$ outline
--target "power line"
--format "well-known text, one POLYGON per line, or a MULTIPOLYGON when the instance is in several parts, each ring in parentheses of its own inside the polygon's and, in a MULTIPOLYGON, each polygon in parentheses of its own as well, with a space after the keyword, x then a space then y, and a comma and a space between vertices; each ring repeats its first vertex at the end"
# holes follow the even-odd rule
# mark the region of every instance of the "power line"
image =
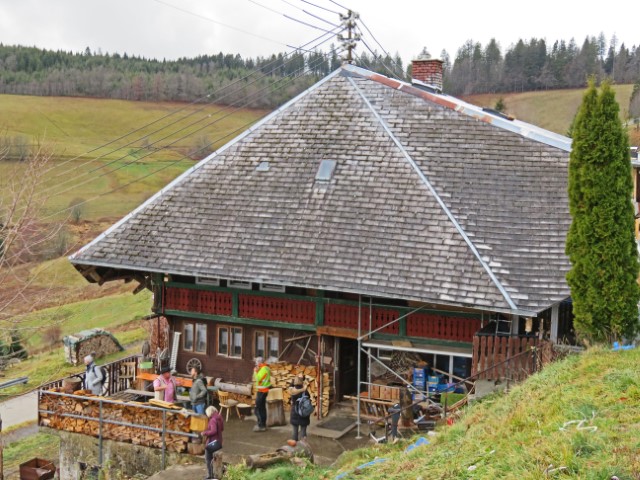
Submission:
MULTIPOLYGON (((372 32, 362 19, 361 19, 360 23, 362 24, 372 38, 387 56, 389 58, 390 58, 395 67, 401 72, 402 72, 402 70, 395 60, 393 58, 382 45, 373 34, 372 32)), ((363 34, 364 34, 361 29, 360 31, 362 35, 363 34)))
MULTIPOLYGON (((260 3, 255 0, 247 0, 252 3, 268 10, 275 14, 280 15, 288 19, 304 25, 315 29, 329 33, 329 31, 325 29, 296 18, 267 6, 260 3)), ((339 28, 339 26, 328 22, 331 25, 336 28, 339 28)))
MULTIPOLYGON (((278 65, 278 59, 274 59, 251 73, 193 102, 158 119, 117 138, 103 145, 64 162, 63 165, 114 143, 128 136, 184 110, 198 102, 203 98, 211 97, 219 93, 223 90, 228 89, 257 74, 266 74, 261 70, 266 66, 275 66, 270 71, 266 72, 267 75, 274 72, 281 65, 278 65)), ((209 102, 202 107, 186 115, 171 123, 135 139, 117 148, 103 154, 71 169, 60 173, 55 176, 56 178, 69 173, 92 163, 111 154, 123 149, 154 134, 158 133, 179 123, 195 114, 204 110, 207 105, 214 104, 234 93, 234 90, 209 102)), ((325 33, 304 44, 303 47, 320 40, 329 34, 325 33)), ((45 192, 70 182, 73 178, 66 181, 43 190, 45 192)), ((285 54, 285 57, 290 56, 298 50, 305 50, 301 47, 289 47, 295 50, 285 54)), ((124 158, 129 155, 125 155, 112 161, 101 167, 102 168, 124 158)), ((244 85, 244 88, 258 81, 258 79, 244 85)), ((293 60, 290 59, 285 61, 282 65, 286 65, 293 60)), ((316 45, 315 47, 322 45, 327 39, 326 39, 316 45)), ((49 170, 53 170, 59 167, 53 167, 49 170)), ((139 148, 138 152, 144 149, 139 148)), ((91 172, 80 175, 83 176, 91 172)), ((330 32, 333 34, 338 32, 330 32)))
MULTIPOLYGON (((399 80, 401 80, 401 79, 384 61, 384 59, 374 51, 371 48, 362 37, 361 39, 362 42, 369 51, 374 57, 374 61, 378 59, 380 63, 391 75, 391 76, 399 80)), ((360 55, 360 59, 362 62, 362 59, 360 55)))
MULTIPOLYGON (((149 173, 111 190, 97 195, 74 205, 61 209, 39 219, 45 221, 79 206, 83 205, 132 185, 180 163, 185 159, 189 159, 189 155, 183 155, 182 157, 159 168, 149 173)), ((215 139, 211 142, 192 153, 202 152, 218 142, 242 131, 255 122, 250 121, 230 132, 215 139)), ((303 76, 307 67, 303 67, 277 81, 280 83, 273 91, 277 91, 285 87, 296 78, 303 76)), ((204 126, 200 130, 225 118, 231 115, 251 102, 254 98, 245 98, 243 102, 232 111, 228 112, 225 116, 218 119, 204 126)), ((106 175, 137 161, 145 156, 143 156, 115 169, 100 175, 96 178, 106 175)), ((273 86, 269 85, 259 91, 254 93, 253 96, 258 96, 273 86)), ((72 187, 59 193, 60 194, 87 183, 95 179, 91 179, 83 183, 72 187)), ((11 257, 4 256, 3 261, 10 261, 18 257, 16 253, 11 257)), ((324 60, 324 58, 319 58, 313 63, 318 63, 324 60)), ((176 140, 176 142, 181 140, 191 135, 192 133, 176 140)))
POLYGON ((330 9, 322 6, 320 6, 307 0, 299 0, 307 4, 311 5, 315 7, 329 12, 334 14, 339 15, 339 12, 330 9))
POLYGON ((295 8, 300 10, 304 13, 328 24, 335 27, 336 25, 328 20, 325 19, 302 8, 295 5, 287 0, 281 0, 285 3, 295 8))
MULTIPOLYGON (((169 138, 174 135, 194 126, 212 116, 224 111, 226 107, 225 106, 210 114, 204 116, 199 119, 168 134, 159 139, 153 141, 150 146, 158 143, 169 138)), ((126 154, 89 171, 61 183, 55 185, 44 190, 44 193, 53 189, 59 187, 79 178, 89 175, 94 172, 105 168, 129 156, 129 154, 126 154)), ((130 162, 123 165, 114 170, 110 170, 106 173, 110 173, 123 167, 134 163, 142 158, 145 158, 157 152, 157 150, 136 158, 130 162)), ((215 123, 220 120, 216 120, 215 122, 211 122, 200 128, 180 138, 179 140, 186 138, 203 129, 215 123)), ((79 186, 86 184, 88 182, 84 182, 70 188, 56 192, 52 195, 59 195, 79 186)), ((158 133, 164 129, 174 125, 182 121, 191 115, 188 115, 173 123, 153 133, 158 133)), ((256 79, 243 87, 246 88, 260 80, 256 79)), ((164 149, 172 145, 177 142, 173 141, 160 149, 164 149)), ((232 91, 222 98, 237 93, 236 91, 232 91)), ((87 165, 92 162, 85 162, 84 164, 79 166, 78 169, 87 165)), ((141 152, 145 147, 138 149, 134 154, 141 152)), ((293 61, 293 58, 282 64, 285 65, 293 61)), ((322 45, 322 44, 328 40, 325 39, 316 46, 322 45)), ((269 88, 269 84, 267 86, 257 93, 259 93, 263 90, 269 88)), ((274 66, 274 70, 279 67, 278 66, 274 66)), ((328 54, 324 54, 323 56, 328 56, 328 54)), ((95 178, 100 178, 102 175, 95 178)))
POLYGON ((350 11, 353 10, 349 8, 342 5, 334 0, 328 0, 332 3, 336 5, 344 10, 348 10, 350 11))
POLYGON ((266 37, 256 34, 252 32, 235 27, 194 12, 185 9, 169 3, 162 0, 153 0, 153 1, 182 12, 196 17, 213 23, 219 25, 223 26, 248 35, 282 45, 284 46, 285 44, 279 41, 266 37))
MULTIPOLYGON (((76 205, 82 205, 127 187, 179 163, 189 157, 185 155, 179 159, 163 166, 158 169, 132 181, 117 187, 107 192, 104 192, 82 202, 76 205)), ((211 146, 220 141, 241 131, 243 131, 249 126, 254 123, 254 121, 250 121, 238 128, 218 138, 197 150, 197 153, 207 149, 211 146)), ((282 84, 277 87, 274 91, 285 87, 294 79, 303 74, 306 67, 304 67, 298 70, 298 73, 290 78, 283 79, 282 84)), ((43 218, 42 220, 47 220, 74 207, 67 207, 51 214, 43 218)), ((237 107, 236 110, 242 108, 247 104, 244 104, 237 107)), ((228 116, 235 112, 229 112, 228 116)), ((256 93, 262 93, 262 91, 256 93)))

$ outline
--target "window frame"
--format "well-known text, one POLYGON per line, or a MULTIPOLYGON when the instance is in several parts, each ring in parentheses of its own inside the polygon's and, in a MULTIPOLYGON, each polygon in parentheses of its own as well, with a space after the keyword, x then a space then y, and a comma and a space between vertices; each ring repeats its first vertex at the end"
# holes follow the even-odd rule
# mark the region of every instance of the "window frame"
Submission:
POLYGON ((207 354, 208 350, 208 327, 207 323, 198 322, 194 322, 195 332, 194 330, 193 347, 193 352, 199 354, 207 354), (204 350, 197 350, 198 342, 198 327, 200 326, 204 328, 204 350))
POLYGON ((253 351, 254 357, 260 356, 266 359, 272 357, 279 357, 281 350, 281 336, 279 331, 275 330, 264 330, 260 329, 254 331, 253 351), (270 346, 270 339, 276 338, 278 343, 277 346, 277 355, 271 355, 270 346), (262 335, 264 339, 264 352, 262 353, 259 352, 257 346, 257 339, 258 335, 262 335))
POLYGON ((182 329, 182 350, 184 351, 193 352, 195 345, 195 328, 193 322, 184 322, 182 329), (186 332, 188 327, 191 331, 191 348, 186 347, 187 336, 186 332))
POLYGON ((242 359, 244 351, 244 328, 240 326, 230 325, 217 325, 217 336, 216 355, 233 359, 242 359), (220 349, 221 341, 220 343, 221 334, 224 330, 224 336, 226 340, 226 353, 221 352, 220 349), (240 336, 239 348, 240 352, 237 355, 234 351, 237 345, 235 343, 235 334, 239 332, 240 336))

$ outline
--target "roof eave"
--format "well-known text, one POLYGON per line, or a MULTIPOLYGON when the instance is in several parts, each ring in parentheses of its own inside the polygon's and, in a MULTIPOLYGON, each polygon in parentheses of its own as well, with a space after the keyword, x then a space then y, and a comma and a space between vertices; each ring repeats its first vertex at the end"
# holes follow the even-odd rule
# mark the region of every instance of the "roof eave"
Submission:
MULTIPOLYGON (((535 316, 542 311, 550 307, 551 305, 545 307, 537 311, 518 308, 517 309, 503 308, 495 306, 487 306, 468 303, 445 301, 439 299, 429 298, 423 298, 404 296, 394 296, 393 298, 410 301, 417 301, 425 303, 450 307, 462 308, 524 316, 535 316)), ((186 276, 190 277, 205 276, 210 276, 211 273, 176 270, 165 270, 156 268, 114 264, 108 262, 86 261, 72 258, 71 262, 78 271, 84 276, 84 273, 77 266, 93 266, 119 270, 136 271, 140 272, 186 276)), ((327 285, 315 285, 292 282, 279 282, 271 279, 267 280, 254 277, 232 276, 235 280, 252 282, 257 283, 269 283, 293 287, 325 290, 342 292, 367 296, 386 298, 391 296, 387 293, 364 289, 338 287, 334 287, 327 285)))

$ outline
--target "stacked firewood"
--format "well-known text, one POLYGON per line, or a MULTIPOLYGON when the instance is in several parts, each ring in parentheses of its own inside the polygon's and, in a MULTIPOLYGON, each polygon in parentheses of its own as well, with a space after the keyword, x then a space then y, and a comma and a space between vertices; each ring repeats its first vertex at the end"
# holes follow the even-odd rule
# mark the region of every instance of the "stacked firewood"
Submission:
MULTIPOLYGON (((316 366, 295 365, 284 362, 270 365, 271 371, 271 379, 272 387, 279 387, 283 388, 283 402, 286 410, 289 411, 291 407, 290 402, 290 395, 287 388, 292 384, 294 378, 300 373, 304 374, 311 400, 314 406, 318 407, 318 394, 320 390, 317 374, 316 366)), ((330 375, 325 372, 321 376, 322 386, 321 411, 323 416, 328 415, 329 409, 330 375)))
MULTIPOLYGON (((120 423, 141 425, 154 428, 162 429, 163 423, 163 412, 147 408, 148 404, 137 402, 120 402, 116 403, 102 403, 102 437, 108 439, 151 447, 162 448, 163 444, 162 432, 148 430, 133 426, 117 425, 107 421, 112 421, 120 423)), ((40 425, 60 430, 94 436, 98 437, 100 428, 100 403, 97 398, 85 390, 80 390, 73 393, 87 398, 81 399, 55 395, 48 395, 43 391, 39 401, 39 410, 47 410, 55 413, 40 413, 40 425), (70 414, 92 419, 67 417, 61 414, 70 414)), ((190 433, 191 420, 190 415, 169 408, 166 412, 166 430, 170 431, 190 433)), ((186 452, 190 437, 166 433, 165 440, 167 449, 176 452, 186 452)))

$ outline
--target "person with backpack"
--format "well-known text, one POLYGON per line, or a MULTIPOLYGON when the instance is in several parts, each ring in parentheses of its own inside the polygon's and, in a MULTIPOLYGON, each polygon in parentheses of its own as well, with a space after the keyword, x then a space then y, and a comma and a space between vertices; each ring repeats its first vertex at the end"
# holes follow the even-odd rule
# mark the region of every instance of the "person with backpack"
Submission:
POLYGON ((196 414, 203 415, 205 414, 205 409, 207 401, 208 392, 203 375, 202 375, 200 367, 196 366, 191 368, 192 385, 189 391, 190 402, 193 410, 196 414))
POLYGON ((88 355, 84 357, 84 363, 86 367, 84 382, 84 388, 91 391, 95 395, 102 395, 104 383, 106 379, 103 370, 95 364, 93 355, 88 355))
MULTIPOLYGON (((208 472, 208 479, 214 478, 214 465, 212 463, 215 457, 214 453, 222 448, 222 433, 224 429, 224 424, 222 416, 219 413, 217 408, 213 406, 206 407, 205 413, 209 419, 207 427, 201 434, 205 441, 205 460, 208 472)), ((219 472, 215 472, 220 476, 219 472)))
POLYGON ((310 417, 314 409, 307 391, 304 374, 300 373, 294 378, 289 389, 291 406, 290 419, 290 423, 293 429, 293 434, 292 439, 298 442, 300 433, 300 439, 306 440, 307 435, 306 431, 307 427, 310 423, 310 417))
POLYGON ((177 386, 175 378, 171 374, 171 370, 169 366, 161 368, 159 376, 154 380, 153 384, 156 395, 156 399, 175 404, 177 392, 177 386))

